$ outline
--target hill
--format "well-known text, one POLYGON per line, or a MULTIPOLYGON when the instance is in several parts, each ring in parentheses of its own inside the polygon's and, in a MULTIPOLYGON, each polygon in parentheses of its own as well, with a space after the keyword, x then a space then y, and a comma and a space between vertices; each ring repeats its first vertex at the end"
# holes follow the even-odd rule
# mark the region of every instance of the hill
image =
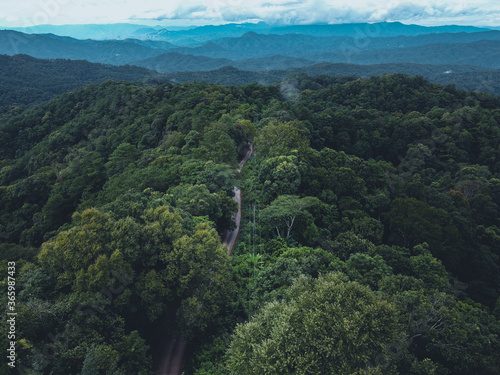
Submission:
POLYGON ((402 62, 406 63, 433 64, 468 64, 480 66, 487 68, 500 68, 500 41, 496 40, 481 40, 476 42, 466 43, 434 44, 396 49, 380 49, 372 51, 364 50, 355 50, 350 53, 338 51, 309 55, 310 59, 334 62, 345 62, 363 64, 396 63, 402 62))
POLYGON ((217 26, 211 25, 195 27, 173 27, 165 28, 123 23, 117 24, 50 25, 38 25, 30 27, 9 28, 9 29, 29 34, 53 34, 61 36, 67 36, 78 39, 88 39, 103 40, 135 38, 145 40, 165 40, 184 45, 200 44, 207 41, 223 37, 238 37, 250 31, 270 34, 289 34, 293 33, 317 36, 345 36, 358 37, 363 34, 371 37, 404 36, 411 36, 427 34, 450 33, 457 33, 461 32, 474 33, 489 30, 485 28, 452 25, 448 26, 430 27, 415 25, 408 25, 397 22, 365 23, 338 24, 330 25, 323 24, 317 25, 270 25, 263 22, 257 23, 231 23, 217 26))
POLYGON ((138 59, 138 56, 145 58, 156 56, 166 52, 156 48, 152 48, 136 43, 121 41, 108 41, 80 40, 68 37, 63 37, 50 34, 25 34, 14 31, 0 31, 0 53, 8 55, 25 54, 42 59, 55 59, 59 58, 63 59, 82 60, 109 64, 122 65, 138 59))
POLYGON ((202 56, 185 55, 177 52, 168 52, 161 55, 146 59, 132 62, 133 65, 139 66, 155 70, 159 72, 195 71, 203 71, 214 70, 224 66, 230 65, 232 61, 227 59, 219 58, 213 58, 202 56))
POLYGON ((314 64, 312 62, 335 62, 365 64, 396 63, 441 64, 462 64, 482 66, 484 68, 500 68, 500 31, 492 31, 469 33, 446 33, 411 36, 360 38, 348 36, 316 36, 297 34, 261 34, 251 31, 239 37, 226 37, 215 39, 196 47, 176 46, 167 41, 130 39, 109 41, 81 40, 49 34, 24 34, 13 31, 0 31, 0 52, 7 55, 24 54, 39 58, 49 59, 62 58, 118 65, 135 64, 164 72, 207 70, 217 69, 224 66, 232 66, 246 70, 259 70, 282 69, 314 64))
POLYGON ((454 63, 455 56, 460 56, 458 51, 464 48, 473 55, 463 54, 467 64, 481 65, 482 58, 493 61, 497 58, 496 51, 500 36, 500 31, 487 31, 474 33, 453 33, 431 34, 415 36, 380 37, 369 37, 365 35, 361 37, 341 36, 315 36, 296 34, 261 34, 254 32, 249 32, 239 37, 226 37, 213 40, 201 46, 193 47, 174 47, 170 51, 193 55, 201 55, 214 58, 223 58, 235 60, 268 56, 278 54, 318 61, 362 63, 367 64, 394 62, 403 62, 426 63, 426 59, 436 60, 440 63, 454 63))
POLYGON ((142 25, 122 23, 116 24, 91 24, 69 25, 36 25, 29 27, 9 28, 12 30, 28 34, 53 34, 61 36, 66 36, 83 40, 88 39, 101 40, 124 39, 143 36, 141 35, 157 32, 155 28, 142 25))
POLYGON ((400 73, 412 76, 424 76, 432 82, 448 85, 453 83, 459 88, 474 91, 480 91, 500 95, 500 85, 497 80, 500 70, 488 70, 472 65, 456 65, 452 64, 442 65, 404 63, 394 64, 383 64, 363 65, 339 63, 321 63, 312 65, 282 70, 256 71, 241 70, 234 67, 224 67, 210 72, 186 72, 168 73, 165 77, 175 82, 202 81, 227 85, 238 85, 256 82, 263 84, 270 84, 278 82, 293 74, 302 73, 310 75, 328 75, 340 77, 345 76, 356 76, 365 78, 394 73, 400 73))
POLYGON ((85 61, 61 60, 43 60, 24 55, 18 55, 12 56, 0 55, 0 113, 4 112, 11 106, 28 106, 48 100, 55 96, 82 86, 94 83, 98 83, 110 79, 120 81, 122 80, 136 82, 157 78, 157 73, 143 68, 128 66, 122 67, 92 63, 85 61))
POLYGON ((364 35, 371 37, 411 36, 429 34, 452 33, 472 33, 490 30, 487 28, 482 28, 470 26, 449 25, 447 26, 424 26, 409 24, 405 24, 398 22, 380 22, 378 23, 352 23, 325 25, 296 25, 290 26, 274 27, 269 30, 270 33, 283 34, 293 33, 320 36, 346 36, 357 37, 364 35))
MULTIPOLYGON (((433 84, 423 78, 397 74, 368 78, 297 75, 273 85, 250 84, 230 87, 205 83, 166 84, 152 86, 109 81, 80 88, 0 120, 0 268, 9 287, 15 277, 15 306, 7 293, 0 294, 0 304, 15 308, 19 343, 15 364, 27 371, 54 375, 103 374, 149 375, 155 373, 153 365, 168 342, 182 333, 189 346, 184 373, 283 374, 281 363, 290 373, 337 374, 495 374, 500 366, 500 264, 498 253, 500 238, 500 98, 433 84), (231 255, 220 241, 224 232, 233 228, 232 216, 238 210, 242 217, 238 243, 231 255), (234 186, 241 188, 242 212, 233 199, 234 186), (238 172, 244 154, 248 160, 238 172)), ((1 362, 0 373, 7 373, 7 363, 1 362)), ((6 338, 6 323, 0 337, 6 338)))
POLYGON ((298 34, 314 36, 345 36, 357 38, 361 37, 375 37, 410 36, 439 33, 456 33, 463 32, 472 33, 484 31, 488 31, 488 28, 482 28, 466 26, 449 26, 429 27, 414 25, 407 25, 397 22, 365 23, 356 23, 325 25, 293 25, 275 26, 261 22, 254 24, 249 23, 237 24, 230 24, 215 26, 204 26, 183 30, 174 30, 162 29, 148 34, 147 38, 158 40, 166 40, 175 44, 190 45, 199 45, 210 40, 226 37, 240 37, 249 32, 255 32, 261 34, 298 34))
POLYGON ((147 59, 132 62, 131 64, 155 70, 162 73, 175 72, 190 72, 216 70, 225 66, 231 66, 240 69, 255 71, 279 69, 286 69, 295 67, 299 67, 316 64, 316 62, 311 60, 296 58, 280 55, 275 55, 258 58, 238 60, 237 61, 221 58, 212 58, 200 55, 188 55, 175 52, 167 52, 167 53, 147 59))

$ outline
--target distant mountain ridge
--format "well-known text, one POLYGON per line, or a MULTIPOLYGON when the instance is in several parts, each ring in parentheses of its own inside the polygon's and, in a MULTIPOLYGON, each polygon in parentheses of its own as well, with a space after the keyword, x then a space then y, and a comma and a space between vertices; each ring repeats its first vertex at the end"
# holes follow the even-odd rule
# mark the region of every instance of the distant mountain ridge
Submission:
MULTIPOLYGON (((489 92, 500 96, 500 70, 484 69, 476 66, 451 64, 443 65, 421 64, 386 64, 366 65, 322 63, 285 69, 270 69, 258 71, 251 71, 244 68, 256 67, 260 64, 259 60, 246 60, 240 68, 225 66, 215 70, 205 71, 180 72, 161 74, 154 71, 138 67, 130 66, 121 67, 92 63, 85 61, 57 60, 43 60, 24 55, 8 56, 0 54, 0 113, 5 112, 12 105, 31 105, 48 100, 54 96, 85 85, 110 80, 155 83, 170 81, 176 82, 201 81, 231 85, 237 85, 255 82, 269 84, 280 81, 293 74, 302 73, 310 75, 358 76, 363 78, 393 73, 402 73, 410 75, 421 75, 436 83, 447 84, 454 84, 459 88, 489 92)), ((276 60, 275 65, 279 66, 280 60, 289 61, 286 57, 278 55, 264 60, 276 60)))
POLYGON ((221 58, 212 58, 201 55, 181 54, 182 53, 171 51, 158 56, 133 62, 130 64, 154 70, 163 73, 186 71, 206 71, 218 69, 222 67, 229 66, 244 70, 257 71, 261 71, 277 69, 285 69, 306 66, 318 63, 312 60, 297 58, 281 55, 275 55, 234 61, 229 59, 221 58))
POLYGON ((397 22, 363 23, 303 25, 272 25, 262 22, 256 23, 232 23, 221 25, 194 26, 182 28, 176 27, 165 27, 123 23, 111 24, 65 25, 40 25, 29 27, 0 28, 18 31, 29 34, 46 34, 50 33, 63 36, 67 36, 78 39, 90 39, 101 40, 134 38, 156 40, 166 40, 176 44, 190 45, 197 44, 202 44, 207 41, 223 37, 238 37, 250 31, 268 34, 288 34, 293 33, 317 36, 349 36, 357 38, 368 37, 412 36, 433 33, 454 33, 463 32, 472 33, 490 30, 486 28, 454 25, 429 27, 417 25, 408 25, 397 22))
POLYGON ((126 64, 134 60, 139 56, 146 58, 158 55, 165 51, 156 49, 135 43, 114 40, 110 41, 81 40, 68 37, 63 37, 52 34, 25 34, 14 31, 0 31, 0 53, 9 55, 24 54, 43 59, 52 59, 59 58, 63 59, 86 60, 93 62, 107 63, 117 65, 126 64))
POLYGON ((202 56, 187 55, 176 52, 168 52, 158 56, 133 62, 132 63, 133 65, 140 66, 155 70, 159 72, 193 71, 200 71, 217 69, 221 67, 231 65, 232 61, 228 59, 220 58, 213 58, 202 56))
POLYGON ((304 73, 309 75, 356 76, 365 78, 395 73, 400 73, 412 76, 420 75, 435 83, 446 85, 453 84, 458 88, 474 91, 487 92, 496 95, 500 95, 500 69, 485 69, 471 65, 449 64, 445 65, 398 63, 364 65, 340 63, 320 63, 310 66, 281 70, 259 71, 248 71, 240 70, 234 67, 224 67, 214 71, 198 72, 181 72, 166 74, 165 77, 173 82, 202 81, 227 85, 240 85, 255 82, 261 84, 270 84, 278 82, 294 74, 304 73))
MULTIPOLYGON (((454 83, 460 88, 500 93, 498 82, 500 65, 500 31, 466 26, 451 26, 429 27, 388 22, 368 24, 275 26, 261 23, 233 24, 169 30, 127 24, 101 25, 94 30, 94 35, 104 36, 108 33, 123 32, 120 40, 77 39, 67 36, 52 34, 27 34, 10 30, 0 30, 0 53, 15 57, 2 56, 0 68, 1 82, 8 88, 0 92, 4 106, 14 102, 33 103, 64 90, 105 79, 144 80, 150 79, 164 81, 167 77, 175 81, 198 80, 228 84, 277 82, 294 73, 341 75, 353 75, 363 77, 393 73, 401 73, 424 76, 432 81, 445 84, 454 83), (124 66, 121 70, 111 65, 136 65, 137 67, 124 66), (28 55, 44 61, 36 61, 20 54, 28 55), (35 70, 41 74, 39 78, 33 76, 35 70), (20 90, 12 90, 17 84, 20 90)), ((32 30, 85 32, 85 25, 42 26, 32 30)))
POLYGON ((417 25, 406 25, 399 22, 359 23, 335 24, 303 25, 288 25, 278 26, 270 25, 260 22, 256 24, 247 23, 241 24, 230 24, 215 26, 203 26, 185 30, 171 31, 167 29, 162 29, 149 34, 146 37, 150 39, 162 39, 167 40, 175 44, 190 44, 201 43, 212 39, 224 37, 238 37, 243 35, 248 32, 257 32, 263 34, 277 34, 281 35, 294 33, 298 34, 316 36, 348 36, 357 38, 372 37, 411 36, 433 33, 451 33, 466 32, 471 33, 490 30, 491 29, 468 26, 458 26, 456 25, 429 27, 417 25))
POLYGON ((431 44, 414 47, 409 47, 397 49, 382 49, 370 51, 366 50, 357 51, 351 54, 347 54, 337 51, 312 55, 310 58, 314 60, 321 60, 331 62, 341 62, 363 64, 402 63, 431 64, 467 64, 496 69, 500 68, 500 40, 482 40, 470 43, 436 44, 431 44))
POLYGON ((409 36, 413 36, 434 33, 453 33, 464 32, 471 33, 490 30, 491 29, 471 26, 450 25, 444 26, 424 26, 411 24, 407 25, 400 22, 380 22, 376 23, 351 23, 339 24, 317 25, 296 25, 270 28, 269 32, 278 34, 295 33, 319 36, 335 36, 372 37, 409 36))
POLYGON ((155 33, 157 29, 153 27, 143 25, 123 23, 116 24, 94 24, 72 25, 39 25, 28 27, 21 27, 7 28, 10 30, 18 31, 23 33, 32 34, 53 34, 62 36, 66 36, 78 39, 88 39, 101 40, 134 38, 151 33, 155 33))
MULTIPOLYGON (((246 70, 265 70, 300 66, 296 59, 310 60, 316 62, 340 62, 366 64, 397 62, 446 64, 451 62, 478 65, 488 68, 499 68, 498 47, 500 40, 500 31, 494 30, 486 31, 451 33, 446 32, 413 36, 358 38, 350 36, 318 36, 298 34, 265 34, 247 30, 242 36, 217 38, 195 47, 179 46, 165 40, 144 40, 131 38, 105 41, 93 40, 83 40, 51 34, 26 34, 4 29, 0 34, 0 53, 9 55, 26 54, 37 58, 48 59, 58 58, 89 61, 116 65, 135 64, 162 71, 188 71, 216 69, 225 65, 241 67, 237 61, 251 59, 262 59, 277 55, 288 56, 292 60, 287 63, 282 61, 279 65, 260 63, 249 68, 242 66, 246 70), (184 67, 176 63, 181 57, 173 54, 170 61, 167 56, 157 57, 166 53, 178 53, 189 56, 202 56, 206 59, 195 59, 191 57, 182 57, 189 64, 184 67), (467 54, 460 54, 460 50, 467 50, 467 54), (218 59, 212 62, 207 58, 218 59), (219 59, 234 60, 224 61, 219 59)), ((204 30, 219 30, 217 26, 200 28, 204 30)), ((301 65, 309 65, 308 61, 301 65)))

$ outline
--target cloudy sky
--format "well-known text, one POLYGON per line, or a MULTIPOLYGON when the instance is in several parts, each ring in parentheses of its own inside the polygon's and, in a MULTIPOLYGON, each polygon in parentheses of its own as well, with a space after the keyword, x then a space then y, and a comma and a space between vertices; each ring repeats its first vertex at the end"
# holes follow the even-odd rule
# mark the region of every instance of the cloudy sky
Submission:
POLYGON ((426 25, 454 24, 486 26, 500 26, 500 2, 496 0, 447 0, 422 0, 418 1, 392 0, 307 0, 303 1, 291 0, 156 0, 20 0, 10 1, 0 0, 0 26, 30 26, 38 24, 64 24, 113 23, 124 22, 168 26, 217 24, 260 20, 270 23, 291 24, 396 21, 426 25))

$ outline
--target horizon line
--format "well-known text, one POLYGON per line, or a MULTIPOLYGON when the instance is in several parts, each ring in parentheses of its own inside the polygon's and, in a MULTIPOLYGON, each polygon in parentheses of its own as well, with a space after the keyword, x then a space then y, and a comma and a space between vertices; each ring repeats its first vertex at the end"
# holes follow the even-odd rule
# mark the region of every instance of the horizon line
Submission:
POLYGON ((232 22, 210 23, 192 24, 184 26, 174 25, 163 25, 159 24, 151 25, 141 23, 137 23, 132 20, 128 22, 92 23, 80 23, 52 24, 48 23, 25 26, 8 26, 0 24, 0 28, 7 29, 28 29, 38 27, 48 27, 89 26, 102 26, 125 25, 148 27, 154 28, 159 27, 166 28, 170 27, 177 28, 193 28, 211 26, 241 25, 262 24, 274 27, 285 27, 316 26, 331 26, 346 25, 369 24, 399 24, 407 26, 417 26, 427 28, 456 26, 459 27, 482 28, 499 28, 500 26, 492 25, 456 24, 458 23, 434 24, 430 25, 411 22, 410 24, 403 21, 395 21, 387 20, 381 21, 349 22, 327 23, 323 22, 305 23, 271 23, 260 20, 256 20, 252 22, 254 20, 246 20, 242 22, 232 22))

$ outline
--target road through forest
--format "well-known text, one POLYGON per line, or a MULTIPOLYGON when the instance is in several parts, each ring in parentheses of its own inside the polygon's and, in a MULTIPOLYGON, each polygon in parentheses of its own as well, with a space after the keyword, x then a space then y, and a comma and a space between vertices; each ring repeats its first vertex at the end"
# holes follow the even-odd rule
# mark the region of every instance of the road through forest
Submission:
MULTIPOLYGON (((180 335, 170 340, 165 349, 157 368, 156 375, 181 375, 184 355, 187 344, 187 341, 180 335)), ((234 220, 236 225, 235 229, 231 231, 226 230, 222 239, 222 243, 227 247, 229 256, 231 254, 239 234, 241 218, 242 197, 241 196, 241 189, 236 186, 234 188, 234 199, 238 204, 238 209, 234 216, 234 220)), ((249 150, 239 164, 238 172, 241 172, 242 168, 253 152, 253 145, 251 144, 249 150)))

